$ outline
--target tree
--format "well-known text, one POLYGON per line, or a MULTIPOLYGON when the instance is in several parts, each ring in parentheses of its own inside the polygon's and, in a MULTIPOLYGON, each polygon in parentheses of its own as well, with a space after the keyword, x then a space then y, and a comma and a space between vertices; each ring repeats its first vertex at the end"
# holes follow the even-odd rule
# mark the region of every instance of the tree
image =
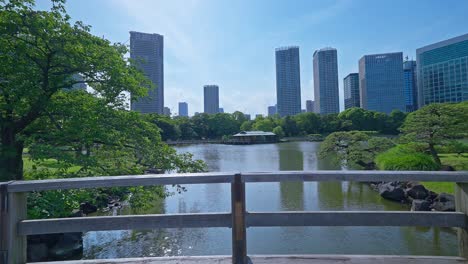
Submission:
POLYGON ((278 126, 274 128, 272 132, 278 136, 278 138, 283 138, 284 136, 285 135, 283 130, 281 126, 278 126))
MULTIPOLYGON (((132 93, 132 99, 145 95, 152 86, 150 82, 125 56, 128 52, 127 46, 118 43, 113 45, 107 40, 90 34, 90 27, 80 22, 72 23, 64 8, 64 0, 52 0, 53 6, 49 11, 33 11, 34 0, 1 1, 0 3, 0 60, 2 64, 0 68, 0 181, 23 179, 23 162, 22 157, 25 144, 33 144, 40 153, 51 153, 45 151, 47 147, 56 149, 69 147, 73 149, 90 146, 96 146, 90 137, 97 136, 96 132, 103 132, 108 123, 90 123, 100 115, 116 120, 123 117, 130 121, 132 116, 137 116, 123 111, 126 103, 122 92, 132 93), (83 95, 75 97, 62 91, 80 83, 85 83, 94 90, 94 99, 89 107, 90 111, 78 112, 68 112, 58 120, 64 105, 68 105, 69 100, 77 100, 83 108, 81 99, 90 97, 83 95), (67 138, 78 139, 76 135, 85 136, 77 142, 66 142, 67 138), (53 135, 47 135, 49 127, 54 129, 53 135), (52 146, 52 140, 63 140, 52 146), (84 130, 85 127, 96 130, 90 131, 84 130), (102 113, 96 112, 105 109, 102 113)), ((102 151, 108 146, 123 145, 122 141, 112 142, 113 135, 108 134, 108 145, 101 144, 102 151)), ((126 130, 125 139, 129 139, 136 127, 132 126, 126 130)), ((152 152, 151 159, 156 160, 157 153, 152 152)), ((164 147, 157 150, 167 152, 168 148, 164 147)), ((79 155, 80 159, 87 155, 79 155)), ((97 156, 89 155, 90 159, 97 156)))
POLYGON ((441 162, 436 149, 436 146, 446 144, 454 140, 466 137, 468 136, 468 102, 453 104, 446 103, 444 104, 430 104, 408 115, 401 129, 404 134, 405 139, 412 142, 423 143, 435 162, 440 166, 441 162))
POLYGON ((150 121, 157 125, 160 129, 161 136, 163 141, 172 140, 176 140, 181 137, 180 136, 181 132, 179 128, 175 123, 169 116, 156 114, 148 114, 147 117, 150 121))
POLYGON ((309 112, 307 113, 301 113, 295 116, 294 117, 297 124, 297 126, 300 131, 305 134, 315 134, 319 133, 320 127, 320 116, 315 113, 309 112))
POLYGON ((293 136, 297 136, 299 133, 300 132, 297 126, 297 124, 295 120, 290 116, 287 116, 282 119, 281 120, 281 125, 284 131, 285 135, 290 137, 293 136))
POLYGON ((266 131, 270 132, 273 130, 274 126, 274 125, 273 121, 267 118, 263 118, 259 119, 256 119, 255 123, 254 123, 252 128, 253 130, 262 131, 266 131))
POLYGON ((255 122, 251 121, 244 121, 241 126, 240 129, 242 131, 251 131, 252 129, 253 123, 255 122))
POLYGON ((326 137, 320 146, 319 155, 322 158, 330 156, 331 154, 336 155, 337 161, 346 166, 355 166, 357 165, 366 169, 375 169, 375 165, 374 160, 376 155, 394 146, 394 144, 390 139, 382 137, 371 137, 367 134, 359 131, 351 131, 349 132, 335 132, 326 137))

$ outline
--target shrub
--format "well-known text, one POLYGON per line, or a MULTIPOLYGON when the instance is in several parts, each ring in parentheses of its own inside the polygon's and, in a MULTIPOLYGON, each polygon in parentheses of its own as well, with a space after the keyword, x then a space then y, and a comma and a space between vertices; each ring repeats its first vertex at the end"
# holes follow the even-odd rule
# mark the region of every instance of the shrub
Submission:
POLYGON ((409 147, 404 145, 400 145, 395 147, 394 147, 385 152, 378 155, 375 160, 378 168, 382 170, 424 170, 426 171, 439 170, 439 165, 433 160, 431 156, 426 154, 415 151, 409 147))

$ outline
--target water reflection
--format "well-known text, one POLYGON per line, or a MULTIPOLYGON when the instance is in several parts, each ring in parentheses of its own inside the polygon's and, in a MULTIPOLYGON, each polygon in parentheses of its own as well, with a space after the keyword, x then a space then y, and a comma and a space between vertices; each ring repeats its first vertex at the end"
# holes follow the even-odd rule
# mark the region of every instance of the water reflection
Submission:
MULTIPOLYGON (((284 210, 304 210, 304 182, 280 182, 279 185, 280 185, 281 209, 284 210)), ((303 170, 304 166, 303 157, 303 153, 297 144, 284 146, 286 145, 278 145, 279 165, 279 171, 298 171, 303 170)))
MULTIPOLYGON (((394 254, 419 255, 457 255, 456 234, 450 229, 432 229, 388 227, 278 227, 276 228, 249 228, 247 233, 248 239, 248 249, 250 254, 394 254)), ((347 182, 285 182, 281 183, 266 183, 246 184, 247 211, 303 210, 307 211, 330 210, 408 210, 408 206, 384 200, 366 184, 347 182)), ((134 257, 176 255, 227 255, 231 253, 231 230, 227 228, 207 228, 205 229, 168 229, 145 231, 88 232, 85 237, 85 258, 95 258, 134 257)), ((199 145, 179 147, 178 152, 192 152, 196 158, 205 160, 210 171, 264 171, 287 170, 340 170, 340 166, 329 160, 317 159, 318 142, 292 142, 288 143, 241 146, 211 145, 199 145)), ((171 196, 145 213, 222 212, 230 211, 230 186, 226 184, 187 185, 188 192, 171 196)), ((132 210, 124 209, 121 213, 130 214, 132 210)))

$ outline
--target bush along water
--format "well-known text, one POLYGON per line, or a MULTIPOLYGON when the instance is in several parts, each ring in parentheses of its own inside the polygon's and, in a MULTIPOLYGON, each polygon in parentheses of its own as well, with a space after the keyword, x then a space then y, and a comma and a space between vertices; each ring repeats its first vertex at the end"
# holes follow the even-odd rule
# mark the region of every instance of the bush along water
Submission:
MULTIPOLYGON (((372 186, 383 198, 399 202, 411 204, 411 211, 455 211, 454 195, 443 193, 438 194, 429 190, 423 185, 417 182, 383 182, 371 184, 372 186)), ((440 169, 440 165, 435 162, 430 155, 416 151, 413 146, 403 145, 398 145, 381 154, 377 155, 376 162, 378 168, 384 170, 407 170, 430 171, 435 171, 440 169)))

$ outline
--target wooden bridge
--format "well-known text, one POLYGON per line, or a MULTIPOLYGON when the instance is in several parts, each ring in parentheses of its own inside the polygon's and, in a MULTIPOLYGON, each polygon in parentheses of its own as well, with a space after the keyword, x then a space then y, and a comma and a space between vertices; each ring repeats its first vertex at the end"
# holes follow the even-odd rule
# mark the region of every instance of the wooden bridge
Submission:
POLYGON ((465 258, 468 257, 468 172, 366 171, 300 171, 294 172, 240 173, 213 173, 119 176, 61 179, 33 181, 17 181, 0 183, 0 255, 0 264, 26 264, 26 236, 43 234, 92 231, 170 228, 188 228, 227 227, 232 229, 232 256, 188 257, 178 257, 108 260, 74 261, 63 263, 151 263, 155 264, 164 263, 233 263, 237 264, 254 263, 468 263, 465 258), (419 181, 456 182, 456 202, 457 212, 412 212, 390 211, 348 211, 246 212, 245 185, 250 183, 277 182, 284 181, 343 181, 366 182, 389 181, 419 181), (461 257, 399 256, 376 256, 314 255, 292 256, 248 256, 246 234, 248 227, 271 227, 273 226, 405 226, 454 227, 458 228, 459 251, 461 257), (231 185, 231 212, 180 214, 111 216, 33 220, 26 220, 27 192, 38 191, 91 188, 185 184, 209 184, 211 183, 226 183, 231 185))

